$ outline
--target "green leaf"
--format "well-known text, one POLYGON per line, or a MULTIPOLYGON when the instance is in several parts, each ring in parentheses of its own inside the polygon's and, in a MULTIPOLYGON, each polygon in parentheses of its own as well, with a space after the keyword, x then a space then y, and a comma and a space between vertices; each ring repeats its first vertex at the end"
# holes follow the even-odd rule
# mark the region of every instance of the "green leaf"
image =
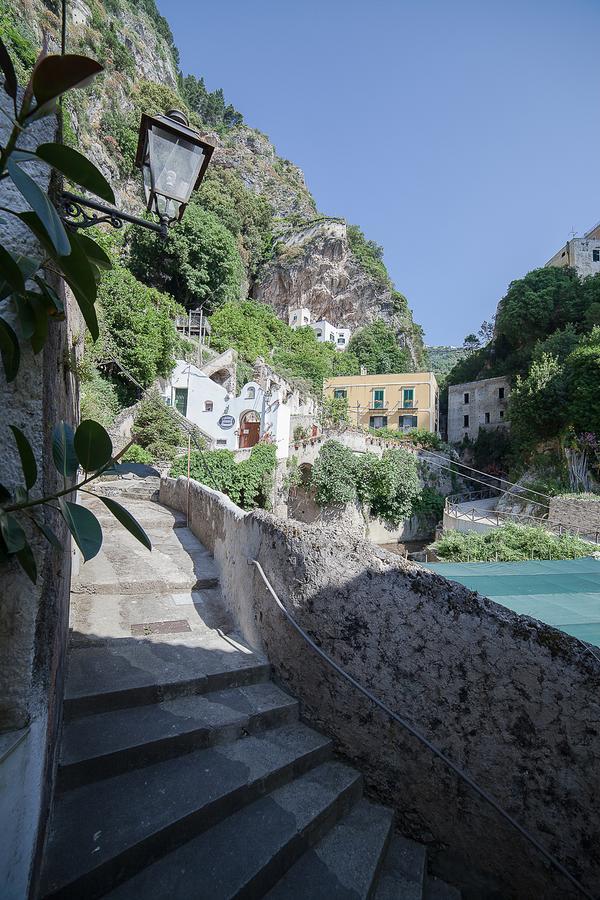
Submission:
POLYGON ((54 248, 59 255, 66 256, 72 251, 65 228, 49 198, 40 188, 35 181, 14 162, 9 160, 7 167, 10 176, 13 182, 42 223, 54 248))
POLYGON ((76 474, 79 464, 74 448, 74 433, 72 427, 67 423, 63 421, 56 425, 53 432, 52 447, 53 460, 56 468, 61 475, 66 478, 71 477, 76 474))
POLYGON ((19 308, 24 307, 28 307, 28 312, 26 316, 22 316, 21 321, 26 321, 29 329, 32 324, 33 326, 32 332, 29 336, 32 349, 35 354, 39 353, 43 348, 46 341, 48 330, 48 312, 45 299, 42 294, 31 292, 27 292, 27 294, 18 301, 19 308))
POLYGON ((12 255, 0 244, 0 272, 4 280, 8 282, 14 291, 23 291, 25 287, 23 275, 18 265, 12 255))
POLYGON ((18 372, 20 360, 20 349, 17 336, 12 328, 4 319, 0 317, 0 354, 2 358, 5 373, 6 381, 10 383, 14 380, 18 372))
POLYGON ((81 422, 75 433, 74 440, 74 448, 82 468, 87 472, 97 471, 110 461, 113 451, 112 442, 108 434, 100 424, 93 420, 88 419, 81 422))
POLYGON ((61 173, 71 181, 88 190, 111 204, 115 204, 115 196, 112 188, 100 171, 84 156, 76 150, 66 145, 53 143, 47 143, 37 146, 36 155, 61 173))
POLYGON ((0 502, 5 502, 11 500, 11 494, 9 490, 2 484, 0 484, 0 502))
POLYGON ((5 79, 4 84, 4 91, 12 98, 16 113, 17 81, 16 75, 12 61, 4 43, 0 39, 0 67, 4 74, 5 79))
POLYGON ((63 549, 64 543, 60 541, 60 540, 51 528, 46 523, 39 521, 34 517, 32 515, 31 520, 44 536, 53 546, 59 549, 63 549))
POLYGON ((66 54, 61 56, 54 55, 46 56, 37 63, 32 75, 32 89, 38 104, 42 106, 57 98, 69 90, 86 86, 94 76, 103 71, 103 67, 94 60, 84 56, 71 54, 66 54))
MULTIPOLYGON (((33 275, 40 268, 40 260, 28 256, 24 254, 11 253, 12 258, 17 265, 20 271, 23 283, 33 275)), ((13 285, 4 277, 4 272, 0 270, 0 300, 9 296, 15 289, 13 285)))
POLYGON ((19 523, 12 515, 0 511, 0 530, 7 550, 10 554, 15 553, 22 549, 26 543, 26 536, 24 531, 19 523))
POLYGON ((71 533, 84 558, 84 561, 88 561, 97 555, 102 545, 102 532, 100 524, 94 514, 86 508, 66 500, 62 496, 58 501, 63 515, 71 533))
POLYGON ((128 510, 111 498, 100 496, 99 498, 107 507, 114 516, 133 536, 149 550, 152 550, 151 542, 146 532, 128 510))
POLYGON ((62 300, 55 291, 43 278, 36 276, 34 280, 39 287, 51 308, 48 314, 58 319, 64 318, 64 304, 62 300))
POLYGON ((97 290, 97 286, 94 271, 79 241, 79 237, 69 232, 68 237, 72 251, 70 255, 66 257, 57 255, 42 224, 35 213, 30 212, 18 213, 19 218, 25 223, 36 236, 42 245, 60 268, 65 279, 71 288, 93 339, 97 340, 99 333, 98 323, 94 306, 97 290))
POLYGON ((26 542, 24 546, 20 550, 16 552, 17 559, 27 575, 34 584, 37 582, 37 568, 34 556, 29 543, 26 542))
POLYGON ((78 242, 93 264, 102 269, 109 270, 113 268, 113 264, 111 259, 101 247, 94 241, 85 234, 77 235, 78 242))
POLYGON ((30 444, 24 433, 16 425, 9 425, 13 433, 19 454, 25 482, 28 491, 35 485, 37 478, 37 467, 34 454, 30 444))

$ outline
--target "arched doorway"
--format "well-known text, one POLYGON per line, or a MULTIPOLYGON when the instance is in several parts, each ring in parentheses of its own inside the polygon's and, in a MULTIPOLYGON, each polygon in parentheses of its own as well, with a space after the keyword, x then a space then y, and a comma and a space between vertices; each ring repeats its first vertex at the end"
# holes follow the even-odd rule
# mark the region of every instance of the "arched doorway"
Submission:
POLYGON ((251 410, 243 414, 240 418, 239 447, 240 449, 252 447, 257 444, 260 438, 260 415, 255 411, 251 410))

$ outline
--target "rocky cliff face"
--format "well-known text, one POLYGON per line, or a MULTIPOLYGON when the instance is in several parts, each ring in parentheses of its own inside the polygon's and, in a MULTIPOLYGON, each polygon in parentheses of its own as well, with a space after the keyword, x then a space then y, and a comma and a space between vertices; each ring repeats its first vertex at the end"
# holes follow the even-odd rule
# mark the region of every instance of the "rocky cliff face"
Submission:
MULTIPOLYGON (((202 130, 216 148, 211 167, 236 170, 247 189, 266 198, 271 208, 277 239, 275 258, 262 266, 258 279, 247 278, 252 296, 270 304, 286 322, 289 306, 308 306, 314 315, 354 329, 381 317, 390 323, 411 352, 415 366, 419 364, 420 336, 404 298, 392 289, 390 282, 370 276, 351 251, 344 221, 317 218, 316 204, 306 185, 302 171, 290 161, 280 158, 266 135, 244 124, 217 130, 202 130)), ((168 25, 150 0, 72 0, 68 5, 68 51, 91 54, 105 65, 106 71, 95 85, 66 102, 65 137, 93 160, 113 185, 118 204, 136 213, 142 210, 143 202, 138 173, 131 170, 140 111, 162 110, 168 105, 186 108, 178 88, 178 60, 168 25)), ((16 7, 0 0, 0 11, 27 42, 33 59, 46 34, 50 52, 60 52, 60 5, 46 0, 18 0, 16 7)), ((21 75, 28 69, 24 56, 21 75)))
POLYGON ((314 319, 325 319, 337 326, 346 326, 353 330, 378 319, 384 319, 396 330, 400 341, 410 352, 415 366, 420 365, 420 338, 405 300, 387 284, 367 273, 353 254, 348 238, 346 222, 335 219, 324 219, 302 226, 291 227, 281 232, 276 248, 276 256, 261 269, 253 287, 253 296, 273 307, 281 318, 287 321, 290 308, 306 307, 310 309, 314 319))

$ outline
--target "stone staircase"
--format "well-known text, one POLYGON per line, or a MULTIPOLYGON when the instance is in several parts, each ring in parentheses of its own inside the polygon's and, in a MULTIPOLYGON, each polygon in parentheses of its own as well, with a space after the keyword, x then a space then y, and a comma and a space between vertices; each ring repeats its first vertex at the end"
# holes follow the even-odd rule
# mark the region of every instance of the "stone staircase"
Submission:
POLYGON ((269 663, 237 637, 220 598, 214 561, 189 530, 180 515, 138 496, 124 502, 150 534, 154 549, 150 555, 113 520, 95 498, 88 503, 102 521, 105 537, 102 553, 83 567, 73 586, 71 643, 59 769, 39 897, 126 900, 176 900, 267 897, 274 900, 298 898, 401 900, 460 898, 459 891, 427 875, 425 848, 394 833, 393 812, 365 798, 360 773, 335 757, 331 742, 299 719, 297 702, 270 680, 269 663))

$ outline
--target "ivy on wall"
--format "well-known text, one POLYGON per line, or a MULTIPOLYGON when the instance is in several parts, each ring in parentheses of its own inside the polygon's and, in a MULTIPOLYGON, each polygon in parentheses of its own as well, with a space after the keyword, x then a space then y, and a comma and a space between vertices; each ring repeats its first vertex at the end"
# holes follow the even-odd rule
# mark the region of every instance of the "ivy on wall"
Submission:
MULTIPOLYGON (((243 509, 269 508, 276 462, 276 446, 268 443, 259 443, 252 448, 249 459, 236 463, 234 452, 229 450, 195 451, 190 455, 190 476, 200 483, 226 494, 235 503, 243 509)), ((187 474, 187 455, 177 459, 171 468, 170 477, 176 477, 187 474)))

